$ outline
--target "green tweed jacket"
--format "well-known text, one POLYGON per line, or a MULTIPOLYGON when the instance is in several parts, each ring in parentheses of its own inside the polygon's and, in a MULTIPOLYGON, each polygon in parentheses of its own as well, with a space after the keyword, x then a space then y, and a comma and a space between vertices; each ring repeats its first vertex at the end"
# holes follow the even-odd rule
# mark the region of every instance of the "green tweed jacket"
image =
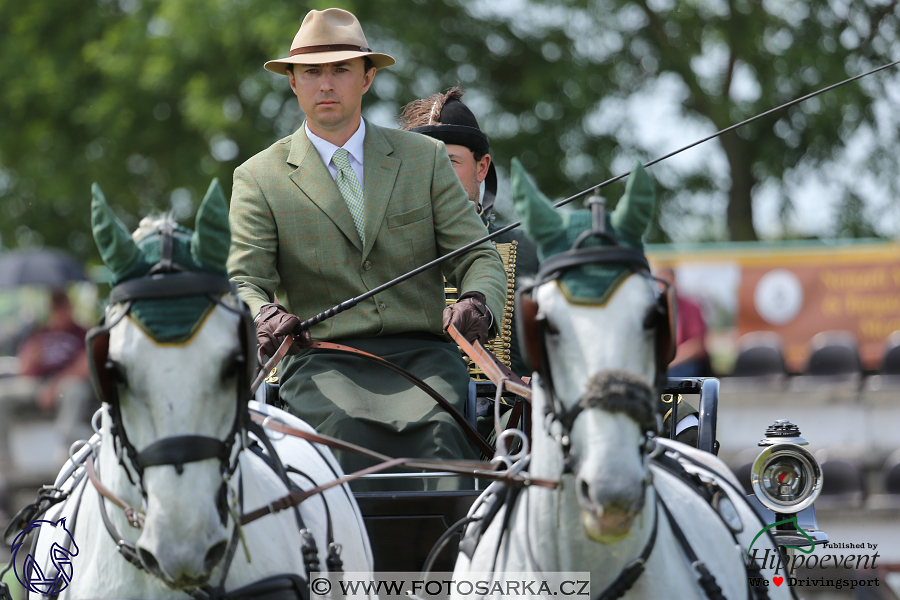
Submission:
MULTIPOLYGON (((365 247, 361 243, 346 202, 314 146, 307 138, 304 127, 256 155, 235 170, 229 217, 233 240, 227 265, 229 274, 254 315, 275 297, 291 312, 303 320, 338 305, 487 234, 487 229, 472 208, 440 142, 422 135, 379 127, 367 121, 364 145, 365 247)), ((441 333, 444 296, 442 274, 461 291, 482 291, 494 315, 502 315, 506 291, 506 278, 501 259, 489 241, 366 300, 348 310, 311 328, 314 339, 327 340, 418 332, 441 333)))

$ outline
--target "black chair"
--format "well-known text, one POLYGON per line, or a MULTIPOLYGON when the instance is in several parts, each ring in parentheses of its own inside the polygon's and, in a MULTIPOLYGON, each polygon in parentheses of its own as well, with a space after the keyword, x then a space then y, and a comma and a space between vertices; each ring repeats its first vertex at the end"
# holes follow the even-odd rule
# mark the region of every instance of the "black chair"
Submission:
POLYGON ((895 331, 886 340, 880 368, 880 374, 888 376, 900 376, 900 331, 895 331))
POLYGON ((810 355, 804 374, 812 376, 845 377, 861 376, 862 368, 856 337, 851 332, 835 330, 822 332, 814 336, 810 342, 810 355))
POLYGON ((891 455, 886 461, 882 471, 884 490, 886 494, 896 495, 900 496, 900 449, 891 455))
POLYGON ((782 348, 781 338, 774 332, 761 331, 746 334, 737 340, 738 354, 731 376, 738 377, 771 378, 782 377, 786 375, 786 368, 782 348))
POLYGON ((847 507, 860 506, 865 497, 864 471, 862 466, 857 460, 837 457, 829 457, 821 462, 823 477, 823 485, 821 494, 817 504, 823 507, 847 507))

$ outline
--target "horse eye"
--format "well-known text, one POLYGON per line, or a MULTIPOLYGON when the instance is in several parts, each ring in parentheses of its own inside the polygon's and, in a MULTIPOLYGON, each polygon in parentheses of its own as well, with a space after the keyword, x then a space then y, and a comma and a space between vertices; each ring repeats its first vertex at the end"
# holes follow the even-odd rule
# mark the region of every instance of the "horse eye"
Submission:
POLYGON ((222 379, 225 380, 237 376, 240 370, 244 368, 245 356, 241 353, 236 353, 231 355, 225 364, 222 373, 222 379))
POLYGON ((105 364, 105 366, 109 379, 114 383, 126 388, 128 387, 128 382, 124 367, 119 363, 109 359, 105 364))
POLYGON ((653 305, 648 308, 643 323, 643 329, 648 330, 655 329, 660 321, 661 317, 661 311, 657 305, 653 305))
POLYGON ((541 318, 542 326, 545 332, 551 336, 555 336, 559 335, 559 331, 557 327, 549 320, 545 317, 541 318))

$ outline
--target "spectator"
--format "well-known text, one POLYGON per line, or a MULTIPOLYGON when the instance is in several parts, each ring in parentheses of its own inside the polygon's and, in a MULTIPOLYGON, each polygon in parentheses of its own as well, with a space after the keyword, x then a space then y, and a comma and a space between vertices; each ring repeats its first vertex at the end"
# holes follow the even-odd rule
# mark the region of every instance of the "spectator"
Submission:
POLYGON ((56 429, 67 445, 81 437, 87 437, 90 433, 88 426, 89 414, 94 402, 94 394, 90 383, 85 341, 86 330, 74 321, 71 303, 64 290, 55 290, 51 293, 49 318, 46 325, 33 331, 23 340, 18 349, 19 375, 5 379, 0 394, 0 465, 10 460, 9 431, 9 416, 34 403, 43 411, 49 413, 56 411, 56 429))
POLYGON ((671 377, 698 377, 709 376, 711 369, 705 341, 707 327, 698 304, 678 293, 674 270, 670 267, 662 267, 657 270, 657 277, 669 283, 675 291, 677 302, 677 321, 676 354, 669 366, 667 374, 671 377))

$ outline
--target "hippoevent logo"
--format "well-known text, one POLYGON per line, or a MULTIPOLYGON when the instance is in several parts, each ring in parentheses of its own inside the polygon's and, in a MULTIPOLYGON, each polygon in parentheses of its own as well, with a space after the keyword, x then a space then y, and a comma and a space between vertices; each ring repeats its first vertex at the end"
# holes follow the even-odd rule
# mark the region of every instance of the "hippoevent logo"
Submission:
POLYGON ((65 526, 65 517, 57 521, 39 520, 34 521, 18 534, 12 544, 12 561, 15 566, 15 575, 20 584, 31 592, 42 595, 56 594, 67 588, 73 577, 72 557, 78 554, 79 550, 72 535, 65 526), (43 560, 43 567, 48 570, 45 574, 40 563, 30 552, 24 557, 20 571, 17 554, 25 545, 26 537, 33 532, 37 534, 42 533, 54 540, 45 557, 37 558, 49 558, 49 564, 43 560), (71 550, 61 545, 60 541, 66 546, 70 546, 71 550))
POLYGON ((877 551, 877 544, 869 543, 850 544, 844 543, 826 543, 819 547, 826 551, 841 549, 857 549, 870 550, 875 552, 847 554, 829 553, 815 554, 814 540, 798 525, 796 515, 794 517, 773 523, 763 528, 754 538, 747 553, 748 561, 753 561, 762 569, 775 569, 775 574, 770 580, 763 577, 751 577, 749 582, 752 587, 769 586, 780 586, 784 583, 792 587, 829 587, 837 589, 876 586, 881 586, 878 578, 863 579, 852 577, 795 577, 798 568, 828 570, 832 576, 836 569, 858 570, 878 567, 876 562, 880 555, 877 551), (810 543, 806 546, 784 546, 799 552, 792 554, 771 549, 765 549, 763 553, 753 547, 757 540, 770 529, 789 523, 810 543))

